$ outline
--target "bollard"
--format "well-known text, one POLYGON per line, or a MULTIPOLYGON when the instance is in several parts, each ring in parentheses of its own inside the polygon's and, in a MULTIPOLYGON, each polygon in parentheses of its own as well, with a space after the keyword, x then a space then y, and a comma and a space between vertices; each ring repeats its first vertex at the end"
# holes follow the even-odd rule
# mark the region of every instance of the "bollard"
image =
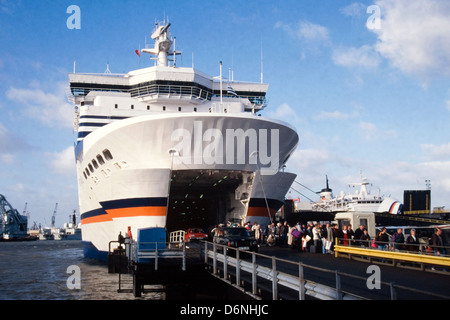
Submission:
POLYGON ((223 253, 224 257, 223 266, 224 270, 223 271, 223 279, 226 280, 227 278, 228 271, 228 267, 227 246, 223 246, 223 253))
POLYGON ((213 246, 213 274, 216 275, 217 273, 217 258, 216 247, 216 243, 214 243, 213 246))
POLYGON ((278 290, 277 283, 278 281, 277 276, 276 265, 276 261, 275 257, 272 257, 272 298, 273 300, 277 300, 278 299, 278 295, 277 288, 278 290))
POLYGON ((257 293, 257 282, 256 265, 256 256, 254 252, 252 252, 252 265, 253 269, 252 276, 252 292, 255 296, 257 293))
POLYGON ((302 263, 299 263, 299 300, 305 300, 305 286, 304 275, 304 271, 302 263))
POLYGON ((337 270, 335 271, 336 275, 336 298, 337 300, 341 300, 343 299, 342 295, 341 286, 341 281, 340 276, 338 271, 337 270))
POLYGON ((182 267, 182 271, 186 271, 186 246, 183 240, 183 252, 182 267))
POLYGON ((236 253, 236 285, 239 286, 240 286, 240 253, 239 248, 237 248, 236 253))
POLYGON ((391 282, 390 284, 390 288, 391 300, 397 300, 397 296, 396 291, 394 287, 394 282, 391 282))

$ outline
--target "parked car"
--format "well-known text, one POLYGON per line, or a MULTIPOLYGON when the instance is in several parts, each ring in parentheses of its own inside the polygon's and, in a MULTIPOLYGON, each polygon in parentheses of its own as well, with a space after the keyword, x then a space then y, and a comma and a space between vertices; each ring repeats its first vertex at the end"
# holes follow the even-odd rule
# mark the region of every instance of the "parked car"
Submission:
POLYGON ((207 233, 205 233, 203 229, 199 228, 188 228, 185 234, 185 241, 186 243, 191 241, 200 240, 206 240, 208 237, 207 233))
POLYGON ((258 250, 258 246, 256 241, 247 229, 243 227, 222 227, 216 229, 213 241, 218 244, 225 245, 229 247, 238 248, 241 250, 255 251, 256 253, 258 250))

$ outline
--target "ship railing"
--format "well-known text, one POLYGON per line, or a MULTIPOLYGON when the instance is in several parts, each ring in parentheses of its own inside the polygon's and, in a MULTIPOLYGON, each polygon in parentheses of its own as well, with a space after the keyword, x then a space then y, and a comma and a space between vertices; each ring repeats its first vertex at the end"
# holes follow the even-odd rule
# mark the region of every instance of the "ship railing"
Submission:
POLYGON ((171 244, 178 245, 184 245, 184 243, 186 231, 182 230, 176 230, 178 231, 174 231, 169 234, 169 241, 171 244))
MULTIPOLYGON (((367 277, 355 275, 336 270, 323 268, 306 264, 300 261, 289 260, 243 250, 206 241, 201 241, 202 247, 201 256, 212 274, 256 299, 261 299, 262 290, 270 291, 273 300, 284 299, 293 299, 304 300, 306 295, 322 300, 362 300, 371 299, 373 291, 367 285, 367 277), (328 284, 321 284, 325 279, 329 279, 328 284), (353 291, 358 287, 362 288, 357 292, 353 291)), ((384 293, 389 288, 388 298, 394 300, 398 298, 398 292, 407 292, 421 296, 433 297, 441 299, 449 299, 450 297, 433 292, 425 291, 399 285, 392 282, 378 281, 384 293)), ((375 298, 379 299, 378 293, 375 298)))
POLYGON ((212 95, 211 92, 198 87, 192 86, 172 85, 150 84, 149 85, 137 87, 130 90, 131 97, 143 97, 147 96, 168 97, 197 99, 206 100, 210 100, 212 95))
POLYGON ((392 241, 387 242, 376 240, 377 239, 366 240, 351 238, 353 239, 336 238, 339 245, 365 248, 373 250, 379 250, 411 253, 429 255, 440 255, 444 257, 450 257, 450 246, 440 246, 430 245, 428 242, 428 238, 419 238, 419 244, 403 242, 399 243, 392 241), (439 250, 439 254, 437 253, 439 250))
POLYGON ((421 243, 417 244, 388 242, 369 240, 363 240, 336 238, 334 247, 335 257, 346 255, 350 259, 365 261, 371 263, 378 263, 413 269, 418 269, 424 271, 442 271, 448 273, 446 268, 450 267, 450 246, 444 246, 424 245, 421 243))
POLYGON ((182 270, 185 271, 186 269, 186 249, 183 240, 182 244, 178 243, 164 242, 138 242, 134 241, 130 243, 130 251, 131 261, 135 263, 146 264, 154 263, 155 270, 158 270, 160 263, 162 259, 181 259, 182 270))

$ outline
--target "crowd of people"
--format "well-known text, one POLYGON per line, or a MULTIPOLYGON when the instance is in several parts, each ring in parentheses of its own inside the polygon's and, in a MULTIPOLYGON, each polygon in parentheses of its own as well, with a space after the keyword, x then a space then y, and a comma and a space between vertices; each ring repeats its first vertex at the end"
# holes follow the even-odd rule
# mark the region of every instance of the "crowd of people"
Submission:
MULTIPOLYGON (((392 236, 387 233, 387 229, 384 227, 377 231, 376 236, 372 238, 364 225, 360 225, 355 231, 350 224, 344 225, 340 228, 335 223, 317 223, 309 222, 305 224, 298 223, 294 225, 289 225, 286 221, 269 224, 264 231, 259 224, 248 222, 245 226, 252 234, 260 245, 287 247, 297 249, 301 252, 310 252, 328 254, 333 254, 335 245, 337 240, 339 245, 348 245, 385 250, 403 251, 416 252, 420 251, 423 244, 420 243, 415 229, 411 230, 409 235, 405 236, 400 227, 392 236)), ((432 236, 428 244, 425 244, 424 248, 428 253, 438 255, 446 255, 445 245, 446 241, 441 229, 436 228, 436 232, 432 236)))

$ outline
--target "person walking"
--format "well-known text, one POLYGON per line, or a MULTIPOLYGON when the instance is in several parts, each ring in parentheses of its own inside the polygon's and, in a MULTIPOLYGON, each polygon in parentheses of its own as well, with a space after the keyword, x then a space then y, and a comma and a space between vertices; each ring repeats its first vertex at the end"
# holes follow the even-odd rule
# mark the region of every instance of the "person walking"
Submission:
POLYGON ((349 236, 347 228, 347 225, 344 225, 342 229, 343 237, 342 243, 344 246, 348 246, 349 244, 349 236))
POLYGON ((288 238, 289 226, 287 223, 287 221, 284 221, 283 225, 280 227, 280 231, 281 245, 282 247, 286 247, 287 246, 288 238))
POLYGON ((398 252, 404 249, 404 245, 405 239, 401 228, 398 228, 396 233, 392 236, 391 240, 394 244, 394 250, 398 252))
POLYGON ((326 225, 326 243, 325 245, 326 253, 334 254, 332 245, 334 241, 334 235, 333 230, 329 222, 326 225))
MULTIPOLYGON (((446 255, 446 251, 444 245, 444 241, 442 233, 442 231, 440 228, 436 228, 436 230, 431 239, 432 240, 432 244, 431 246, 435 255, 440 256, 446 255)), ((435 267, 432 267, 432 270, 435 270, 435 267)), ((446 271, 446 268, 443 268, 443 271, 446 271)))
POLYGON ((416 231, 415 229, 411 229, 410 234, 407 238, 406 241, 406 249, 411 252, 414 253, 418 252, 420 247, 419 247, 420 245, 418 237, 416 237, 416 231))
POLYGON ((389 236, 387 233, 387 229, 384 227, 382 227, 382 228, 376 239, 376 244, 378 245, 378 249, 382 250, 386 250, 387 246, 389 242, 389 236))
POLYGON ((358 245, 362 245, 361 241, 361 237, 362 237, 364 233, 363 230, 365 229, 364 225, 361 224, 357 230, 354 233, 355 244, 358 245))
POLYGON ((365 228, 363 228, 363 233, 359 239, 360 240, 358 240, 361 246, 368 248, 370 244, 370 240, 371 240, 369 233, 368 235, 368 230, 365 228))
POLYGON ((263 242, 263 233, 260 225, 258 223, 254 231, 255 237, 256 242, 257 240, 257 245, 260 246, 263 242))

